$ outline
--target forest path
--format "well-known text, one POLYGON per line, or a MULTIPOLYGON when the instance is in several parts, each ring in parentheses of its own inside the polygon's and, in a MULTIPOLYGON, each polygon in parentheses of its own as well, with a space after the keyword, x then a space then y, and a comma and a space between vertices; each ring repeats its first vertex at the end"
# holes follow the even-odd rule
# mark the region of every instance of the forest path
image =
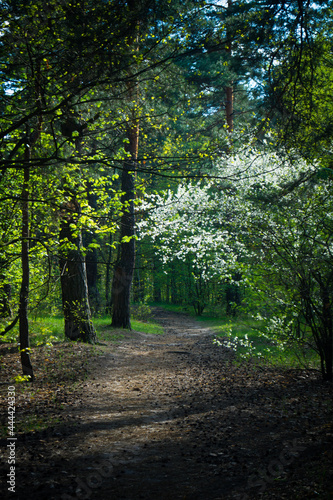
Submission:
POLYGON ((313 467, 323 468, 322 456, 329 464, 332 456, 328 425, 331 418, 325 405, 333 388, 324 385, 312 375, 283 372, 262 367, 258 369, 248 362, 241 367, 231 363, 230 351, 213 345, 213 334, 188 316, 155 309, 155 317, 165 328, 164 335, 148 335, 130 331, 118 345, 110 344, 100 347, 89 379, 80 384, 75 400, 66 408, 66 422, 52 431, 29 436, 20 445, 18 500, 62 500, 76 498, 98 500, 185 500, 260 499, 331 498, 332 488, 328 491, 327 481, 333 481, 327 472, 325 482, 318 484, 303 463, 311 458, 313 467), (303 496, 308 491, 319 491, 320 496, 303 496))
MULTIPOLYGON (((213 333, 184 314, 173 313, 160 309, 155 309, 155 318, 164 328, 164 335, 126 334, 127 339, 111 352, 107 352, 99 358, 94 381, 86 386, 84 413, 81 417, 81 424, 92 430, 85 437, 85 448, 90 449, 87 466, 92 455, 112 464, 113 472, 100 490, 101 498, 131 499, 162 499, 192 498, 207 498, 207 489, 203 484, 201 493, 193 483, 199 475, 204 476, 208 484, 211 474, 207 473, 204 460, 196 460, 195 467, 189 470, 193 450, 202 445, 195 440, 188 443, 188 436, 198 415, 212 415, 216 404, 212 400, 219 395, 211 393, 211 386, 207 387, 209 372, 226 362, 229 354, 213 345, 213 333)), ((205 448, 205 456, 209 456, 217 446, 205 448)))

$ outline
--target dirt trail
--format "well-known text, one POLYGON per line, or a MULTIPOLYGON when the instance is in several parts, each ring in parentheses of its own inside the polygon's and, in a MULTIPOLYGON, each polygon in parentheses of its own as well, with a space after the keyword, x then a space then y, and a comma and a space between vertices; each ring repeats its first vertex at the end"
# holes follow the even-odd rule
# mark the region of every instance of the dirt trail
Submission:
POLYGON ((28 435, 18 444, 17 498, 27 500, 34 499, 63 500, 71 498, 111 500, 191 500, 315 498, 328 499, 333 497, 331 461, 332 432, 329 399, 332 395, 332 387, 321 383, 316 376, 275 371, 263 367, 256 369, 249 364, 237 368, 231 362, 231 352, 213 345, 211 332, 187 316, 156 309, 156 318, 165 328, 165 335, 127 334, 121 343, 104 347, 96 360, 92 377, 80 386, 75 403, 68 406, 65 423, 56 427, 51 431, 28 435), (317 470, 323 471, 324 466, 326 472, 318 478, 317 470), (312 462, 306 472, 303 464, 312 462))

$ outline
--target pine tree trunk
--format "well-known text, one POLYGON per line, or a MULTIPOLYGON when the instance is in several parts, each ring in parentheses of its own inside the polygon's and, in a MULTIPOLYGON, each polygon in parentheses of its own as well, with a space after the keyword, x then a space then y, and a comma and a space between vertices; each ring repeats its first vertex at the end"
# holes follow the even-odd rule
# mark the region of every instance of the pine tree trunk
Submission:
MULTIPOLYGON (((7 283, 3 283, 5 284, 0 285, 0 318, 11 318, 13 314, 12 313, 11 306, 10 301, 11 303, 11 285, 7 283)), ((4 275, 0 275, 0 281, 1 283, 5 280, 4 275)), ((0 266, 4 265, 6 264, 1 261, 0 262, 0 266)))
POLYGON ((157 274, 158 274, 157 261, 155 254, 153 257, 153 296, 154 302, 160 302, 162 301, 161 284, 157 274))
MULTIPOLYGON (((229 133, 232 134, 234 127, 233 119, 234 107, 234 97, 233 82, 230 82, 230 85, 225 88, 226 98, 225 108, 227 127, 229 133)), ((227 40, 228 46, 226 50, 228 54, 232 54, 231 34, 229 29, 227 29, 227 40)), ((228 0, 227 8, 230 12, 232 8, 232 0, 228 0)))
POLYGON ((322 280, 317 280, 320 282, 322 302, 322 320, 323 326, 321 334, 323 342, 323 350, 324 364, 325 368, 323 374, 323 379, 327 381, 332 381, 333 357, 333 324, 331 300, 330 287, 326 284, 324 284, 322 280))
MULTIPOLYGON (((85 259, 86 265, 87 280, 89 300, 90 307, 93 314, 98 313, 100 306, 100 296, 98 286, 98 256, 96 248, 89 248, 89 245, 94 242, 96 236, 94 232, 90 231, 83 231, 83 245, 87 250, 85 259)), ((88 194, 88 199, 90 207, 97 209, 97 195, 92 195, 90 191, 88 194)), ((88 184, 88 189, 92 187, 88 184)))
MULTIPOLYGON (((136 165, 138 156, 139 134, 139 122, 134 108, 132 114, 128 121, 127 128, 127 139, 126 150, 129 154, 129 159, 125 161, 123 166, 121 187, 123 194, 121 199, 124 209, 120 224, 120 248, 119 257, 114 269, 112 288, 112 327, 131 329, 130 306, 130 295, 134 272, 135 256, 135 241, 134 237, 135 233, 134 198, 134 177, 136 170, 136 165)), ((127 93, 129 103, 135 102, 138 103, 139 97, 139 88, 136 78, 129 78, 127 85, 127 93)), ((133 43, 134 49, 138 50, 139 30, 140 23, 137 21, 133 35, 133 43)), ((135 10, 137 3, 133 0, 128 0, 128 6, 131 11, 135 10)), ((131 77, 131 70, 128 75, 131 77)))
POLYGON ((226 102, 225 106, 226 116, 226 120, 227 124, 228 132, 232 134, 234 126, 233 119, 233 111, 234 113, 233 106, 233 102, 234 98, 233 93, 233 86, 229 86, 225 88, 226 96, 226 102))
POLYGON ((112 319, 112 326, 131 329, 130 312, 130 294, 134 271, 135 255, 134 224, 135 224, 134 213, 134 189, 133 162, 126 162, 122 175, 122 190, 124 194, 122 197, 122 202, 125 206, 124 212, 121 218, 121 223, 120 234, 121 238, 120 249, 120 256, 115 266, 112 287, 112 306, 113 310, 112 319))
POLYGON ((82 239, 80 231, 74 232, 71 225, 75 223, 80 211, 80 207, 75 199, 69 204, 67 204, 63 211, 61 221, 60 235, 61 249, 59 259, 61 278, 62 299, 65 324, 65 336, 71 340, 81 340, 85 342, 92 343, 96 342, 96 334, 91 319, 91 315, 88 296, 88 291, 86 267, 84 258, 82 254, 82 239))
MULTIPOLYGON (((23 375, 29 376, 31 382, 34 378, 33 370, 30 358, 29 331, 28 312, 29 288, 30 275, 29 260, 29 179, 30 175, 29 168, 29 163, 24 168, 24 181, 22 191, 22 231, 21 256, 22 276, 19 303, 19 331, 20 353, 23 375)), ((26 146, 25 159, 28 162, 30 158, 30 150, 26 146)))
MULTIPOLYGON (((97 256, 97 252, 96 248, 91 250, 87 251, 86 258, 86 265, 87 281, 89 301, 91 309, 94 314, 98 313, 100 306, 100 296, 98 288, 98 273, 97 256)), ((85 239, 84 246, 87 247, 89 243, 89 239, 85 239)))
POLYGON ((108 251, 106 262, 106 266, 105 287, 105 314, 110 315, 111 313, 111 308, 112 304, 110 294, 111 288, 110 284, 112 264, 112 234, 110 234, 109 248, 108 251))

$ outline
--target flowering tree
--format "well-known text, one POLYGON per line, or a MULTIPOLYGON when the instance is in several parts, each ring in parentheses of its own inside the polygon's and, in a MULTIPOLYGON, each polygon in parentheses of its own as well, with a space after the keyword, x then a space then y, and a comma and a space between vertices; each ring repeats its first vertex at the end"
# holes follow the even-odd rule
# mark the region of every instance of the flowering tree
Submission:
MULTIPOLYGON (((249 231, 255 235, 258 242, 256 263, 252 268, 248 268, 247 278, 249 286, 256 291, 261 300, 261 310, 269 304, 265 314, 268 332, 278 336, 284 340, 297 339, 307 346, 316 350, 320 357, 322 375, 325 380, 332 380, 332 348, 333 344, 332 325, 332 307, 333 301, 332 272, 332 207, 331 195, 332 191, 332 179, 322 180, 313 175, 311 183, 303 184, 291 193, 279 198, 267 208, 261 205, 260 210, 249 212, 248 223, 249 231)), ((256 207, 259 203, 253 202, 256 207)))
POLYGON ((267 332, 285 340, 297 339, 316 350, 320 356, 323 378, 332 380, 332 307, 333 301, 332 272, 332 227, 333 207, 331 199, 332 179, 321 179, 316 167, 291 156, 287 157, 269 152, 249 150, 220 162, 216 168, 217 180, 201 184, 180 185, 174 193, 170 190, 158 195, 153 195, 140 206, 148 214, 140 224, 140 237, 150 238, 167 271, 167 264, 178 260, 187 265, 193 279, 192 290, 189 286, 189 300, 200 314, 207 302, 207 291, 214 280, 221 283, 232 282, 236 272, 241 278, 240 282, 248 290, 244 305, 248 304, 252 314, 266 320, 267 332))
POLYGON ((157 195, 152 195, 141 205, 140 210, 148 211, 149 216, 139 223, 139 231, 140 237, 146 236, 150 239, 163 263, 166 272, 169 264, 176 261, 182 262, 185 268, 184 275, 188 282, 188 302, 194 306, 196 313, 200 315, 203 311, 209 296, 209 285, 213 282, 231 279, 236 264, 237 256, 236 252, 241 253, 243 247, 241 243, 236 240, 231 230, 228 231, 222 220, 225 213, 229 210, 230 200, 228 196, 221 197, 211 184, 202 185, 198 184, 179 185, 175 194, 170 190, 157 195))

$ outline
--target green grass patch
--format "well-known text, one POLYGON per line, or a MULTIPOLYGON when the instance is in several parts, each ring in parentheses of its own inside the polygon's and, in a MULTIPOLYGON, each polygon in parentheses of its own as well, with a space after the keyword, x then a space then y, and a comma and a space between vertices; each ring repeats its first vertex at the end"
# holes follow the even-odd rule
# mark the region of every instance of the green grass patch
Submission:
POLYGON ((48 429, 49 427, 57 425, 61 422, 60 418, 55 415, 44 415, 39 417, 34 415, 30 416, 26 415, 24 421, 25 422, 18 422, 16 426, 16 430, 17 434, 25 434, 31 432, 39 432, 48 429))
POLYGON ((29 320, 29 334, 31 346, 45 345, 45 344, 62 341, 65 339, 64 334, 64 319, 61 317, 57 317, 49 316, 47 317, 39 317, 29 320))
MULTIPOLYGON (((35 317, 29 319, 29 335, 31 347, 36 347, 42 345, 47 345, 56 342, 61 342, 66 340, 64 334, 64 321, 63 317, 44 316, 46 317, 35 317)), ((118 341, 124 338, 124 330, 111 328, 111 316, 105 316, 101 317, 97 317, 92 320, 96 330, 99 341, 118 341)), ((163 327, 152 320, 142 321, 136 319, 132 319, 132 330, 148 334, 155 334, 159 335, 164 333, 163 327)), ((9 333, 0 339, 4 342, 17 343, 19 336, 17 324, 9 333)))
POLYGON ((180 305, 165 303, 150 303, 148 304, 152 307, 160 307, 168 311, 177 313, 181 313, 186 314, 192 317, 199 318, 199 317, 195 315, 195 312, 193 307, 189 305, 180 305))
POLYGON ((216 338, 221 344, 234 352, 236 360, 240 362, 247 358, 256 359, 261 362, 272 366, 288 368, 299 368, 320 369, 320 360, 318 355, 313 349, 303 346, 295 341, 291 341, 283 344, 263 334, 264 329, 263 324, 256 320, 245 315, 241 315, 233 317, 224 315, 211 314, 209 310, 205 311, 201 316, 196 316, 192 308, 178 305, 162 304, 153 304, 173 312, 184 312, 209 328, 215 333, 216 338))
MULTIPOLYGON (((95 318, 94 317, 93 322, 96 329, 98 340, 111 341, 118 341, 124 338, 123 332, 129 330, 116 329, 111 327, 111 319, 108 315, 103 317, 95 318)), ((141 321, 133 319, 131 321, 132 330, 148 334, 155 334, 159 335, 164 333, 164 329, 162 327, 152 320, 148 321, 141 321)))
POLYGON ((160 335, 164 333, 164 330, 162 326, 151 320, 149 321, 151 322, 144 322, 136 320, 132 320, 132 328, 137 331, 148 334, 155 334, 160 335))
POLYGON ((254 319, 243 316, 229 317, 225 316, 220 318, 210 317, 205 313, 200 317, 196 317, 196 320, 203 323, 215 333, 217 339, 221 344, 234 352, 237 360, 240 361, 246 358, 253 358, 274 366, 289 368, 301 368, 320 369, 320 364, 319 357, 315 351, 300 344, 290 338, 290 342, 280 342, 264 334, 262 324, 254 319))
MULTIPOLYGON (((61 317, 55 317, 51 316, 39 317, 35 317, 29 318, 29 338, 31 347, 35 347, 40 345, 44 345, 49 343, 63 341, 64 339, 64 319, 61 317)), ((1 337, 1 341, 10 343, 14 343, 18 342, 19 336, 19 327, 17 322, 14 328, 5 335, 1 337)))

